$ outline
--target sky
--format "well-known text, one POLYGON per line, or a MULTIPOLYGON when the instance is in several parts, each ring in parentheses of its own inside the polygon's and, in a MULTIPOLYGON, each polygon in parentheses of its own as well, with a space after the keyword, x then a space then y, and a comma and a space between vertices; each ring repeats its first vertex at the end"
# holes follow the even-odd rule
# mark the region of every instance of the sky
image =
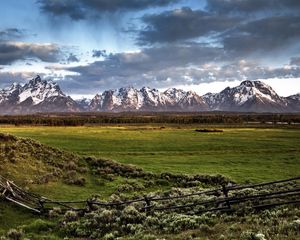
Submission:
POLYGON ((105 90, 131 86, 139 88, 145 86, 163 90, 172 87, 195 91, 201 95, 210 92, 219 92, 228 86, 234 87, 244 80, 260 80, 270 85, 282 96, 288 96, 300 92, 300 0, 294 0, 87 0, 0 0, 0 88, 4 88, 15 82, 24 83, 38 74, 44 78, 57 81, 65 93, 74 97, 92 96, 105 90))

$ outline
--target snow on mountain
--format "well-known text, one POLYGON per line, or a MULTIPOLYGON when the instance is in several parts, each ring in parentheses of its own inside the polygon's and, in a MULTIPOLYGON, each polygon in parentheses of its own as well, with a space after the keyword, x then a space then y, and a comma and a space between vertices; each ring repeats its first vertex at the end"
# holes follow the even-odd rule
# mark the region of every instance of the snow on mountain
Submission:
POLYGON ((47 98, 57 96, 66 97, 66 95, 62 92, 57 84, 57 83, 52 82, 43 80, 38 76, 37 77, 31 80, 21 88, 21 91, 19 95, 19 103, 21 103, 25 101, 29 98, 31 98, 34 106, 42 102, 47 98))
POLYGON ((16 83, 13 83, 11 86, 2 90, 0 90, 0 104, 6 102, 11 101, 17 97, 20 93, 22 88, 20 84, 16 83))
POLYGON ((287 101, 292 112, 299 112, 300 110, 300 93, 293 95, 286 98, 286 102, 287 101))
POLYGON ((296 101, 300 101, 300 93, 293 95, 286 98, 292 99, 296 101))
POLYGON ((210 93, 204 95, 203 97, 205 101, 210 107, 212 110, 231 111, 243 111, 266 112, 270 111, 273 112, 279 112, 287 110, 288 102, 284 98, 279 96, 271 87, 264 83, 260 81, 243 81, 239 86, 232 88, 227 87, 219 93, 214 94, 210 93))
POLYGON ((101 95, 97 94, 91 102, 91 109, 95 111, 114 111, 137 110, 141 108, 144 102, 144 98, 142 92, 132 87, 128 87, 126 88, 122 88, 115 90, 110 90, 104 91, 101 95))
POLYGON ((80 106, 71 97, 67 96, 55 95, 56 96, 51 96, 46 98, 41 102, 37 105, 32 106, 32 112, 78 112, 84 110, 80 108, 80 106))
POLYGON ((23 86, 19 84, 14 83, 11 87, 1 90, 0 91, 0 113, 10 114, 29 113, 41 111, 76 111, 80 108, 77 106, 75 101, 65 95, 61 90, 57 83, 50 81, 43 80, 38 76, 31 80, 23 86))
POLYGON ((187 111, 198 111, 209 110, 209 107, 202 97, 201 97, 194 92, 192 91, 187 91, 178 102, 179 106, 187 111))
POLYGON ((87 111, 89 110, 92 100, 93 99, 83 98, 81 99, 79 99, 75 100, 78 105, 79 105, 82 110, 87 111))
POLYGON ((121 88, 117 90, 110 90, 106 91, 101 94, 97 94, 91 103, 91 109, 95 111, 136 111, 140 110, 147 111, 171 111, 169 110, 178 111, 190 111, 194 109, 203 110, 207 110, 208 108, 206 104, 200 96, 193 92, 186 92, 182 90, 173 88, 162 92, 156 89, 152 89, 148 87, 144 87, 140 89, 136 89, 132 87, 126 88, 121 88))
POLYGON ((143 104, 142 108, 146 109, 145 110, 159 109, 166 105, 167 103, 166 104, 167 99, 165 95, 158 90, 156 89, 152 89, 148 87, 143 87, 140 91, 143 97, 143 104))
POLYGON ((201 97, 193 91, 186 91, 179 89, 171 88, 163 92, 147 87, 139 89, 132 87, 125 87, 113 90, 107 90, 91 99, 83 99, 75 101, 63 93, 57 83, 50 81, 45 81, 38 76, 22 86, 14 82, 10 87, 0 90, 0 114, 21 114, 39 112, 68 112, 91 111, 107 112, 134 111, 207 111, 211 110, 228 111, 253 112, 300 112, 300 94, 298 94, 284 98, 279 96, 270 86, 259 81, 244 81, 239 86, 231 88, 228 87, 219 93, 208 93, 201 97))
POLYGON ((171 103, 175 104, 181 100, 183 98, 184 98, 187 93, 188 92, 182 91, 184 90, 173 88, 171 88, 167 90, 162 94, 167 97, 170 102, 171 103))
POLYGON ((98 110, 102 109, 103 103, 102 95, 98 94, 96 94, 96 95, 91 101, 89 105, 89 109, 92 111, 100 111, 98 110))

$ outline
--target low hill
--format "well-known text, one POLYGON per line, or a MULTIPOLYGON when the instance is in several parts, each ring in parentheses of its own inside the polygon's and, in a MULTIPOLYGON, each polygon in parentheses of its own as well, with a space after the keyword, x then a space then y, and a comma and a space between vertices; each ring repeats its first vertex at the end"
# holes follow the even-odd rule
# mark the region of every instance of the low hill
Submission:
MULTIPOLYGON (((126 179, 135 179, 139 181, 141 185, 147 182, 153 183, 163 181, 168 181, 161 184, 172 186, 179 186, 184 187, 188 185, 199 185, 206 184, 212 186, 219 185, 229 180, 221 176, 197 175, 192 176, 171 174, 171 173, 154 174, 132 165, 118 163, 112 160, 89 157, 81 157, 75 154, 55 148, 47 146, 29 138, 21 138, 10 135, 0 133, 0 175, 15 181, 23 186, 32 187, 36 190, 36 185, 48 184, 48 187, 52 188, 54 183, 60 183, 78 186, 84 186, 95 192, 103 191, 107 182, 112 188, 110 194, 126 179)), ((160 188, 160 183, 156 187, 160 188)))
POLYGON ((71 153, 59 150, 39 143, 39 142, 29 139, 13 137, 12 135, 0 134, 0 174, 8 178, 10 178, 22 183, 44 183, 60 179, 61 178, 66 180, 66 175, 72 171, 76 177, 87 171, 87 169, 83 161, 77 156, 71 153))

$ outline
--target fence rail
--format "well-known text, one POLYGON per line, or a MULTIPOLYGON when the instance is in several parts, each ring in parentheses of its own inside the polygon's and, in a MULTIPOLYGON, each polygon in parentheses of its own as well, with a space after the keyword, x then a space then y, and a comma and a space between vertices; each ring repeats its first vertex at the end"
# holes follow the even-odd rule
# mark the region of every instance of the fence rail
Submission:
MULTIPOLYGON (((27 191, 21 188, 9 180, 0 175, 0 197, 14 204, 39 214, 44 214, 55 207, 59 207, 63 210, 83 211, 84 212, 92 211, 95 206, 108 207, 117 207, 134 203, 143 203, 144 207, 140 207, 140 211, 149 213, 153 211, 158 211, 183 210, 195 207, 202 206, 198 213, 213 211, 234 211, 233 205, 237 205, 246 202, 252 203, 252 209, 263 209, 288 204, 300 204, 300 187, 299 183, 300 177, 297 177, 281 180, 256 184, 221 186, 220 188, 175 196, 163 197, 158 197, 144 196, 124 201, 112 202, 107 202, 95 200, 63 201, 53 200, 27 191), (238 196, 238 191, 244 189, 256 189, 257 193, 253 195, 249 193, 243 196, 238 196), (186 200, 190 203, 180 204, 171 202, 162 206, 156 206, 157 203, 163 204, 167 201, 173 200, 186 200), (293 188, 286 189, 280 189, 280 185, 285 183, 288 184, 295 183, 293 188), (212 198, 207 200, 195 199, 195 197, 199 196, 204 195, 212 198), (276 187, 281 190, 273 190, 276 187), (263 192, 266 190, 272 190, 269 192, 263 192), (274 202, 265 202, 271 200, 274 202), (193 201, 191 204, 189 201, 193 201)), ((286 187, 283 185, 281 187, 286 187)))

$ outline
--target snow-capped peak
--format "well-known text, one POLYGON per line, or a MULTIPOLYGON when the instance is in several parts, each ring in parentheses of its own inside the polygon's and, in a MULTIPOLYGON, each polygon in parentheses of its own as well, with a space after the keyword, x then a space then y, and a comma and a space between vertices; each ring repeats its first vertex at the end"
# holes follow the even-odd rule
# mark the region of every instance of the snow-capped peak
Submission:
POLYGON ((206 104, 204 103, 202 98, 192 91, 186 92, 180 89, 171 88, 162 93, 156 89, 152 89, 148 87, 142 87, 141 89, 137 89, 133 87, 124 87, 117 90, 109 90, 95 96, 91 103, 91 110, 108 111, 130 111, 143 110, 147 111, 158 110, 191 110, 197 108, 201 108, 205 105, 207 110, 206 104))
POLYGON ((25 101, 30 98, 31 98, 34 105, 36 105, 43 101, 47 98, 56 96, 60 96, 65 97, 66 95, 62 92, 57 84, 51 81, 42 80, 38 75, 37 77, 29 81, 29 83, 28 83, 23 86, 19 95, 19 103, 21 103, 25 101))
POLYGON ((209 93, 203 96, 206 102, 212 109, 217 110, 240 111, 245 111, 249 110, 251 111, 255 111, 259 108, 259 111, 268 111, 268 109, 280 109, 287 104, 286 100, 278 95, 271 87, 264 83, 260 81, 251 81, 247 80, 242 82, 239 86, 231 88, 229 86, 219 93, 215 94, 209 93))
POLYGON ((179 89, 171 88, 163 92, 153 88, 145 87, 138 89, 131 87, 125 87, 113 90, 108 90, 96 95, 92 100, 83 99, 76 102, 62 92, 57 83, 50 81, 46 81, 37 76, 26 84, 22 85, 15 83, 4 89, 0 90, 0 114, 11 114, 39 112, 74 111, 204 111, 211 110, 249 112, 295 112, 300 111, 300 94, 296 94, 292 96, 284 98, 279 96, 270 86, 260 81, 244 81, 239 85, 232 88, 228 87, 219 93, 207 93, 202 97, 191 91, 186 91, 179 89))
POLYGON ((183 90, 174 88, 169 88, 171 89, 167 89, 164 93, 164 95, 165 95, 170 98, 176 101, 177 102, 181 100, 181 99, 188 93, 183 90))
POLYGON ((279 96, 277 94, 271 87, 264 83, 260 81, 252 81, 246 80, 248 81, 243 81, 238 87, 234 88, 231 89, 233 94, 234 94, 234 100, 238 105, 242 105, 243 104, 249 100, 256 98, 263 102, 268 101, 273 102, 277 102, 275 101, 279 100, 279 96))
POLYGON ((24 85, 14 83, 10 87, 0 90, 0 113, 11 114, 18 114, 38 112, 47 112, 51 111, 56 112, 62 112, 79 111, 80 109, 79 105, 72 99, 64 94, 61 90, 57 83, 50 81, 43 80, 39 77, 41 76, 37 76, 24 85))

